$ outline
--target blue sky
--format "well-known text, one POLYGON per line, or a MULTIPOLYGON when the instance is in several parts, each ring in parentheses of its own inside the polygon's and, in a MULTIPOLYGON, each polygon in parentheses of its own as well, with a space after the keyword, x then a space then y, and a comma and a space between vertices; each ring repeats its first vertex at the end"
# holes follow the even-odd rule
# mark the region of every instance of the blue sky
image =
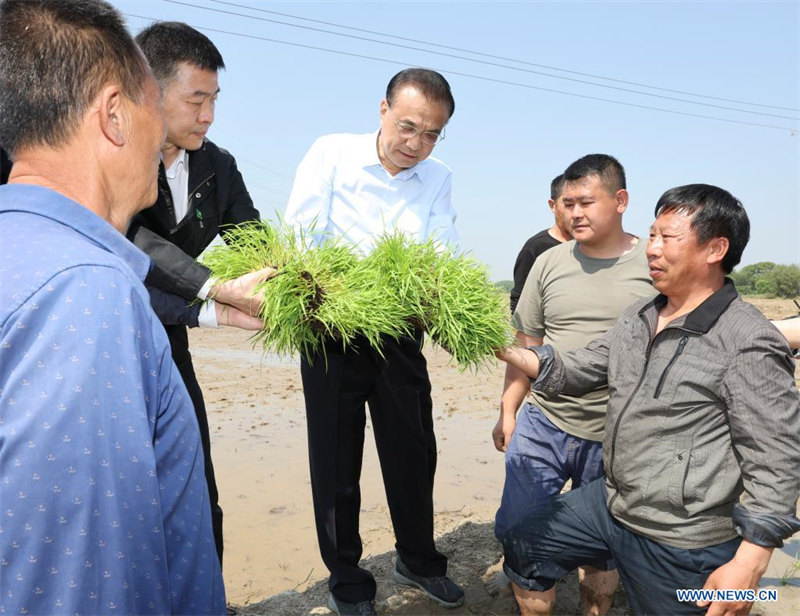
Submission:
POLYGON ((631 232, 646 237, 655 203, 664 190, 683 183, 704 182, 724 187, 743 201, 752 222, 751 240, 742 262, 800 263, 800 50, 800 2, 260 2, 249 0, 111 1, 124 13, 133 34, 155 19, 181 20, 201 29, 218 45, 228 68, 221 73, 217 117, 208 137, 234 154, 257 206, 267 219, 284 210, 296 165, 317 136, 337 132, 370 132, 378 127, 378 107, 389 78, 404 66, 427 66, 441 71, 451 82, 457 109, 435 154, 454 170, 453 196, 464 248, 490 267, 493 279, 509 279, 517 252, 527 238, 552 223, 547 203, 550 180, 572 161, 592 151, 613 154, 625 165, 631 199, 624 226, 631 232), (754 126, 646 109, 635 105, 777 127, 754 126), (652 97, 569 80, 586 81, 658 95, 652 97), (748 113, 672 100, 681 99, 757 112, 748 113), (373 32, 358 31, 310 21, 322 21, 373 32), (596 99, 623 101, 626 106, 596 99))

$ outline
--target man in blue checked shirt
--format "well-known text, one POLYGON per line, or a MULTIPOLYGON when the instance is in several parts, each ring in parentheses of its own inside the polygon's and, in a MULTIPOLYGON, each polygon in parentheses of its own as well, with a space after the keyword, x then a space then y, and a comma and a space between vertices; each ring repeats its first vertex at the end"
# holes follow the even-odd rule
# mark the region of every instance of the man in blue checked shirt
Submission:
POLYGON ((172 359, 166 333, 153 312, 143 281, 151 261, 122 235, 132 215, 155 200, 160 148, 166 136, 158 85, 116 10, 101 0, 3 0, 0 11, 0 142, 15 162, 7 186, 0 187, 0 487, 0 613, 224 614, 225 594, 213 538, 199 431, 188 394, 172 359))

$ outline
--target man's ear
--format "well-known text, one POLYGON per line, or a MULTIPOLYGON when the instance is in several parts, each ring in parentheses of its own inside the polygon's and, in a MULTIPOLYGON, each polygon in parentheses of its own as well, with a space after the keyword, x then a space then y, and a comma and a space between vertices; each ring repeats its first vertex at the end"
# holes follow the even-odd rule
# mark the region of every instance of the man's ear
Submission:
POLYGON ((98 96, 100 129, 105 137, 116 146, 121 146, 125 144, 129 120, 128 111, 124 103, 124 97, 118 85, 111 84, 103 88, 98 96))
POLYGON ((729 251, 730 245, 728 238, 722 237, 712 238, 707 244, 708 253, 707 254, 707 263, 710 264, 721 263, 721 262, 729 251))
POLYGON ((617 212, 621 214, 626 210, 629 202, 629 192, 625 189, 621 189, 616 192, 615 197, 617 205, 617 212))

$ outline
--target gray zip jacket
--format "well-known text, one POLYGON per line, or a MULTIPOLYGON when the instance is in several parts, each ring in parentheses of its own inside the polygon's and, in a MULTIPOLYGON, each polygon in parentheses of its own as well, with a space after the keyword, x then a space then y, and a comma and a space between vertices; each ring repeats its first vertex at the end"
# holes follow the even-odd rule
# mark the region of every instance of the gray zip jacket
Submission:
POLYGON ((800 527, 800 521, 794 515, 800 488, 800 398, 794 380, 794 364, 785 338, 752 306, 742 301, 730 279, 726 284, 692 312, 672 322, 655 336, 658 312, 668 299, 662 295, 632 304, 611 330, 584 348, 560 355, 550 347, 532 347, 540 358, 540 376, 532 387, 547 395, 581 395, 608 383, 610 395, 603 445, 609 512, 624 526, 641 535, 678 548, 693 549, 722 543, 739 535, 756 544, 775 548, 800 527))

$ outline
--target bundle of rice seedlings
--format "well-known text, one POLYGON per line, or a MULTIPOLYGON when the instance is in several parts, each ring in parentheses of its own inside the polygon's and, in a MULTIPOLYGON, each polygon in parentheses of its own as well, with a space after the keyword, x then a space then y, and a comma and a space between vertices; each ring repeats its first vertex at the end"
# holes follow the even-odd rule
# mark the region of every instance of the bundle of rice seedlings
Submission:
POLYGON ((324 301, 315 314, 315 318, 324 325, 328 336, 342 341, 343 347, 352 344, 358 336, 363 337, 369 345, 380 353, 385 336, 396 338, 410 333, 411 329, 408 324, 404 308, 391 293, 387 293, 386 286, 376 283, 375 271, 366 260, 359 260, 328 289, 324 301))
POLYGON ((485 267, 466 256, 458 256, 448 249, 441 249, 431 240, 419 244, 399 233, 382 236, 369 256, 361 258, 347 245, 332 236, 313 248, 290 227, 283 225, 277 228, 266 222, 246 224, 228 231, 225 245, 216 246, 204 257, 204 262, 219 279, 226 280, 269 266, 278 269, 278 275, 259 286, 265 297, 260 315, 265 326, 252 339, 280 354, 302 353, 309 361, 318 353, 325 354, 325 344, 331 340, 340 342, 345 347, 362 338, 379 352, 386 335, 396 338, 419 329, 427 331, 435 343, 445 348, 462 368, 477 367, 485 360, 493 358, 493 351, 512 342, 512 337, 503 296, 489 280, 485 267))
POLYGON ((301 353, 310 358, 317 352, 322 351, 325 339, 329 337, 337 338, 337 333, 325 319, 320 320, 318 313, 337 293, 342 276, 341 272, 350 268, 357 262, 357 257, 343 246, 330 245, 319 250, 307 251, 296 250, 280 267, 278 275, 262 284, 258 290, 263 291, 264 299, 260 315, 265 327, 253 337, 254 342, 260 342, 265 349, 271 349, 280 354, 287 355, 301 353))
POLYGON ((513 343, 514 337, 508 316, 505 295, 490 281, 486 267, 467 255, 455 255, 452 251, 446 250, 438 254, 432 277, 432 285, 428 292, 429 302, 427 318, 427 329, 433 341, 450 353, 456 363, 464 370, 471 368, 476 369, 486 362, 494 359, 494 351, 513 343))
POLYGON ((411 324, 428 332, 433 342, 448 351, 462 369, 477 368, 486 361, 493 360, 495 350, 512 343, 514 339, 508 316, 505 297, 490 280, 485 267, 467 255, 457 255, 449 248, 438 246, 431 240, 419 244, 400 234, 390 234, 380 238, 373 251, 365 260, 376 273, 377 283, 385 287, 387 293, 394 296, 411 324))
POLYGON ((274 227, 265 221, 245 225, 228 230, 225 245, 216 246, 205 255, 204 262, 218 279, 227 280, 267 266, 278 269, 278 275, 260 285, 256 290, 264 293, 261 316, 264 326, 252 339, 266 348, 285 355, 300 353, 310 360, 316 353, 325 351, 324 343, 330 340, 339 341, 345 346, 352 344, 357 336, 363 336, 371 346, 380 349, 382 335, 398 336, 406 331, 406 326, 392 296, 387 296, 375 282, 375 277, 351 248, 334 238, 330 238, 312 249, 304 236, 299 236, 287 224, 274 227))
POLYGON ((437 258, 436 245, 431 241, 416 243, 407 236, 399 233, 384 235, 377 241, 373 250, 364 260, 365 266, 373 273, 375 286, 380 287, 387 296, 391 297, 394 304, 398 307, 399 315, 411 328, 427 329, 427 319, 431 278, 437 258))

